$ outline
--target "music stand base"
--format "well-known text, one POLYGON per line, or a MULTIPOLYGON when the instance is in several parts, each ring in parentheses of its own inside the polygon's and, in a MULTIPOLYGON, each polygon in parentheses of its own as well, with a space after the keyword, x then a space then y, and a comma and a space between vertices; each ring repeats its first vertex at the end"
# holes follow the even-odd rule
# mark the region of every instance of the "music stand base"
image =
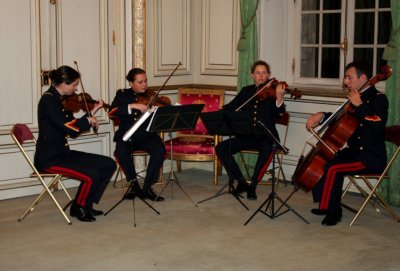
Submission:
MULTIPOLYGON (((160 192, 159 192, 157 197, 153 203, 153 204, 157 201, 158 197, 160 197, 164 191, 168 186, 171 182, 172 190, 173 188, 173 184, 175 183, 185 195, 195 206, 195 207, 199 207, 198 206, 196 203, 183 188, 180 183, 172 167, 174 165, 171 165, 171 170, 168 177, 168 180, 163 187, 160 192)), ((172 159, 171 161, 173 161, 172 159)))
POLYGON ((198 204, 202 203, 209 200, 216 198, 225 194, 231 194, 245 209, 249 210, 249 208, 241 201, 240 197, 242 197, 242 196, 233 192, 234 191, 233 186, 231 181, 227 181, 229 182, 226 184, 214 194, 214 195, 200 201, 198 201, 198 204), (226 187, 228 187, 228 191, 224 191, 226 187))
POLYGON ((274 219, 290 211, 294 213, 296 215, 307 224, 309 224, 309 222, 295 210, 289 205, 288 206, 287 201, 291 198, 294 193, 298 191, 299 187, 295 187, 295 188, 291 194, 289 195, 287 199, 283 201, 277 194, 276 192, 271 192, 268 197, 258 208, 252 215, 245 223, 244 226, 246 226, 254 217, 258 212, 260 212, 272 219, 274 219), (276 198, 281 204, 280 206, 276 211, 274 207, 276 198), (284 205, 288 209, 280 211, 284 205), (263 210, 264 205, 265 206, 265 210, 263 210))
MULTIPOLYGON (((134 227, 136 227, 136 216, 135 199, 136 197, 140 199, 143 202, 151 209, 160 216, 160 212, 157 210, 144 199, 135 194, 134 195, 132 199, 133 209, 134 227)), ((133 184, 131 181, 131 183, 127 190, 124 194, 122 198, 113 206, 106 212, 105 211, 104 216, 106 216, 121 203, 125 200, 127 200, 129 195, 133 189, 133 184)))

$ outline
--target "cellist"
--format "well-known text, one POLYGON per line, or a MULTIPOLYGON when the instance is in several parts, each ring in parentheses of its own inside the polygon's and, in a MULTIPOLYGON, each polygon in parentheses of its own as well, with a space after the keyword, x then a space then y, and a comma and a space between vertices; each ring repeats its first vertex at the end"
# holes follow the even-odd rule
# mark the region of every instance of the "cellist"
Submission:
MULTIPOLYGON (((352 114, 358 119, 359 123, 355 130, 348 140, 346 146, 335 154, 333 159, 327 162, 324 168, 324 173, 321 179, 312 189, 314 202, 319 202, 319 208, 310 210, 314 215, 326 215, 322 221, 321 225, 333 226, 340 222, 342 217, 341 200, 342 188, 344 180, 344 176, 348 174, 372 174, 382 172, 386 165, 387 160, 384 140, 385 132, 385 128, 388 116, 388 100, 386 96, 380 92, 372 85, 367 83, 369 77, 364 63, 354 61, 348 64, 345 69, 345 75, 343 81, 343 86, 348 90, 347 97, 354 112, 347 111, 347 114, 352 114)), ((327 120, 332 113, 319 112, 310 116, 306 123, 306 128, 310 130, 327 120)))

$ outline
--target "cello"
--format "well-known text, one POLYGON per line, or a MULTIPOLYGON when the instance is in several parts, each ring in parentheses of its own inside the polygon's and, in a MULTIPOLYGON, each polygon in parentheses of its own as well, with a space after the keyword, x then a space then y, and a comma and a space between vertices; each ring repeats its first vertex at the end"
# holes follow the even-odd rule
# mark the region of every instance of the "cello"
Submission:
MULTIPOLYGON (((335 156, 338 151, 342 149, 355 130, 359 123, 358 118, 351 113, 354 112, 354 107, 346 100, 319 128, 317 131, 311 130, 312 135, 316 137, 318 142, 306 156, 301 155, 297 166, 292 178, 293 182, 300 188, 306 191, 310 190, 317 184, 324 174, 324 165, 335 156), (325 131, 321 137, 318 135, 325 131)), ((385 80, 391 76, 393 70, 388 66, 381 67, 382 73, 376 75, 363 84, 358 91, 361 95, 366 88, 366 86, 370 86, 374 85, 379 81, 385 80)))

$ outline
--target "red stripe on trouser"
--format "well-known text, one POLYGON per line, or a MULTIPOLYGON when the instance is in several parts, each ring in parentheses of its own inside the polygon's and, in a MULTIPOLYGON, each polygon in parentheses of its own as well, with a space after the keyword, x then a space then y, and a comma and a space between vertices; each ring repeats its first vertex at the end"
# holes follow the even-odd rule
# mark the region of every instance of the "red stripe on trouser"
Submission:
POLYGON ((89 193, 93 184, 91 177, 71 169, 62 167, 53 166, 49 168, 44 171, 51 173, 61 174, 64 176, 73 178, 83 182, 79 195, 77 197, 77 203, 81 206, 86 206, 86 201, 89 193))
POLYGON ((260 182, 266 171, 267 170, 270 163, 274 154, 275 154, 275 151, 274 151, 269 155, 268 159, 260 171, 257 177, 257 182, 260 182))
POLYGON ((322 196, 320 204, 320 209, 328 209, 331 194, 335 178, 337 173, 341 172, 352 171, 356 171, 361 170, 365 168, 364 164, 360 162, 354 162, 352 163, 340 164, 334 165, 328 169, 325 180, 322 196))

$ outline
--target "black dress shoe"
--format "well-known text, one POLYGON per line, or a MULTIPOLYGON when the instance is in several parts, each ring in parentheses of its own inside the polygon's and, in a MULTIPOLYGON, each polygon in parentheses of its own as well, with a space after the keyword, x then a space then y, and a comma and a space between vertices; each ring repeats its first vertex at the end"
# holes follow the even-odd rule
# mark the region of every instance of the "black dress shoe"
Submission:
POLYGON ((91 207, 90 214, 93 216, 99 216, 104 214, 104 212, 100 210, 96 210, 92 208, 91 207))
POLYGON ((311 209, 311 213, 315 214, 316 215, 326 215, 328 214, 328 210, 326 209, 311 209))
POLYGON ((155 193, 153 189, 149 189, 148 191, 143 191, 140 195, 141 198, 144 199, 148 199, 152 201, 157 201, 157 202, 166 200, 163 197, 159 196, 155 193))
POLYGON ((247 192, 247 199, 252 200, 257 200, 257 196, 255 188, 252 188, 250 187, 247 192))
POLYGON ((342 210, 340 207, 339 209, 331 210, 327 210, 327 214, 326 217, 322 220, 321 224, 324 225, 329 226, 333 226, 337 224, 337 223, 341 221, 342 215, 342 210))
POLYGON ((247 183, 244 182, 246 181, 239 181, 236 187, 234 192, 238 194, 240 194, 244 192, 247 192, 249 187, 248 187, 247 183))
POLYGON ((85 210, 87 209, 81 206, 73 204, 70 209, 70 213, 71 217, 75 217, 79 220, 85 222, 92 222, 96 221, 96 220, 89 211, 85 210))

